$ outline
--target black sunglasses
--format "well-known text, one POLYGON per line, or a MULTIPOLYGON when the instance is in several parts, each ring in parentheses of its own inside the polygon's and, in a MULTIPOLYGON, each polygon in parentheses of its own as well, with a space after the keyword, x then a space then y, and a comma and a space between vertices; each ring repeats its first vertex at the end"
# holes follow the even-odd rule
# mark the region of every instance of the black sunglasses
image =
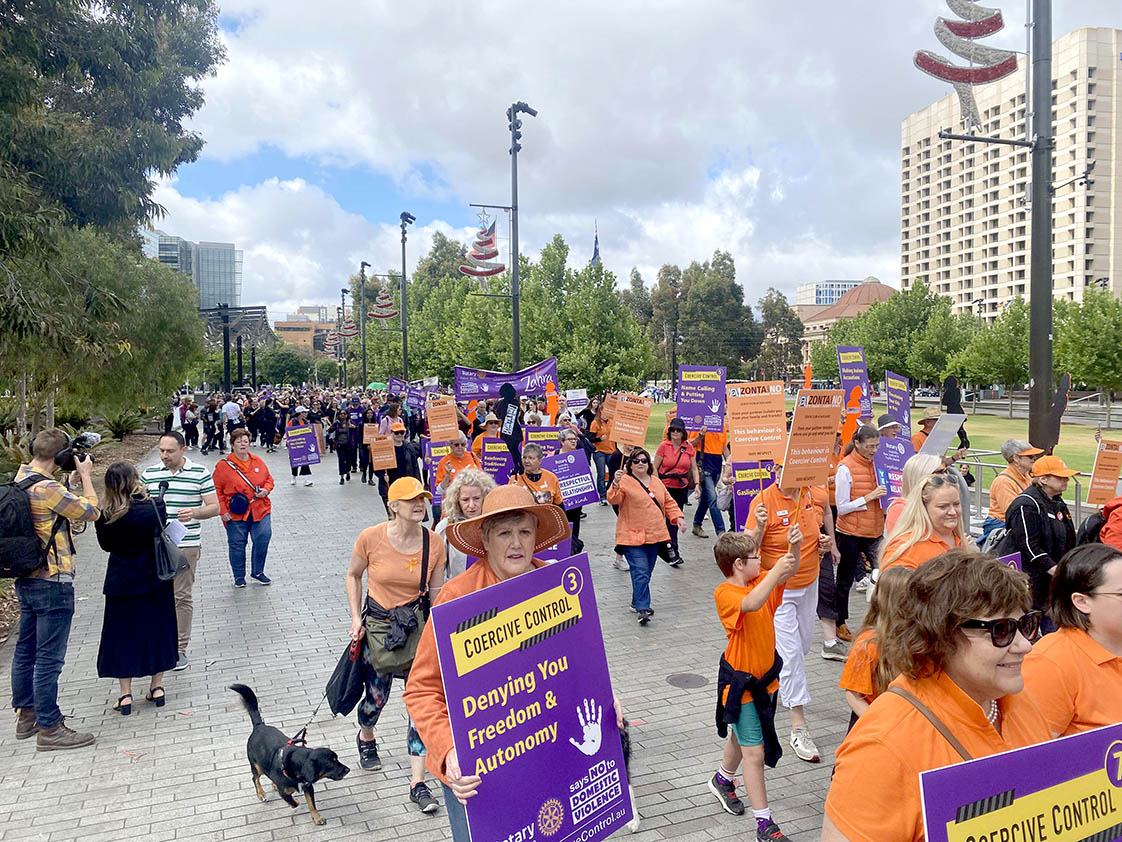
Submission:
POLYGON ((643 465, 649 464, 649 460, 645 458, 640 458, 636 459, 632 459, 630 464, 645 464, 643 465))
POLYGON ((953 475, 948 473, 936 472, 931 475, 929 483, 932 487, 940 487, 944 485, 952 485, 958 487, 957 478, 953 475))
POLYGON ((1034 640, 1038 634, 1040 629, 1042 613, 1038 611, 1031 611, 1018 618, 1003 618, 989 621, 972 619, 961 622, 959 628, 981 629, 990 631, 991 641, 995 647, 1004 648, 1012 644, 1018 631, 1030 641, 1034 640))

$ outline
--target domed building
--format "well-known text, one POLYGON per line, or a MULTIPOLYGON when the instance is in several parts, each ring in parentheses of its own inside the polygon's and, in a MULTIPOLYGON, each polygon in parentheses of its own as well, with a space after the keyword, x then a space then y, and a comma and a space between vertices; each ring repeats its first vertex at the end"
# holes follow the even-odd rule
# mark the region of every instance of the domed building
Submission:
POLYGON ((802 352, 804 365, 809 363, 811 345, 816 342, 824 341, 831 327, 840 320, 852 318, 866 311, 875 303, 885 301, 898 291, 896 289, 881 282, 876 277, 868 276, 862 283, 845 293, 837 302, 814 315, 804 318, 804 332, 802 340, 802 352))

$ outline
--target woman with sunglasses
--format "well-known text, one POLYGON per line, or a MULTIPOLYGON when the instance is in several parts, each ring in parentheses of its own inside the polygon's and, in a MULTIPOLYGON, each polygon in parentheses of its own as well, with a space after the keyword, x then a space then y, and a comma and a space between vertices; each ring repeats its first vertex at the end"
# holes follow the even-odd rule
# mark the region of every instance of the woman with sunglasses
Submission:
POLYGON ((905 842, 925 839, 919 784, 920 772, 1051 740, 1049 725, 1025 686, 1020 667, 1039 628, 1040 613, 1030 612, 1031 596, 1025 575, 983 554, 955 549, 914 570, 907 584, 905 607, 879 641, 881 657, 898 676, 863 714, 837 750, 835 771, 826 801, 821 842, 905 842), (917 702, 931 711, 942 731, 922 711, 917 702))
POLYGON ((921 479, 919 485, 909 491, 900 516, 893 530, 889 533, 879 565, 881 572, 894 566, 902 566, 914 569, 947 551, 967 544, 973 549, 973 543, 965 529, 957 479, 946 473, 929 475, 921 479))
POLYGON ((685 520, 682 512, 662 483, 651 471, 651 458, 646 449, 635 447, 624 462, 625 471, 616 473, 607 492, 608 502, 619 506, 615 542, 622 550, 628 564, 632 583, 632 607, 638 615, 639 625, 646 626, 653 615, 650 600, 650 579, 657 561, 659 545, 669 541, 668 520, 679 529, 684 528, 685 520))
POLYGON ((1122 551, 1105 544, 1094 543, 1079 546, 1067 553, 1060 562, 1051 580, 1050 611, 1059 631, 1043 638, 1025 660, 1024 671, 1026 687, 1040 706, 1054 734, 1064 736, 1122 722, 1122 551))

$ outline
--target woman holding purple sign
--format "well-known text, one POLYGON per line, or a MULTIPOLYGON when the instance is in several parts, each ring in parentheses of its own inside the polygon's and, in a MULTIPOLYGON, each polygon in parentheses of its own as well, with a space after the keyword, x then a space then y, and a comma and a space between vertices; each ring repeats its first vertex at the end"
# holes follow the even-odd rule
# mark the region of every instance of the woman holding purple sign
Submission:
MULTIPOLYGON (((309 465, 306 464, 301 466, 291 466, 292 479, 290 484, 294 486, 297 484, 297 478, 299 474, 305 477, 304 486, 312 486, 313 482, 309 465)), ((288 424, 288 428, 309 424, 308 415, 309 409, 302 405, 298 405, 294 411, 294 417, 289 420, 288 424)))

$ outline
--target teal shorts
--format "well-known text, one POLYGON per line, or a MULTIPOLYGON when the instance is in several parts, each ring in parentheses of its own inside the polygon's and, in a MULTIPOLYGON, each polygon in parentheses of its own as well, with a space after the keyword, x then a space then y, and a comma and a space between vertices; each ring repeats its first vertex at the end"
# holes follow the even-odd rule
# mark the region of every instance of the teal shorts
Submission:
POLYGON ((742 703, 740 715, 738 721, 731 726, 733 735, 740 746, 757 746, 763 744, 763 732, 756 706, 749 697, 742 703))

